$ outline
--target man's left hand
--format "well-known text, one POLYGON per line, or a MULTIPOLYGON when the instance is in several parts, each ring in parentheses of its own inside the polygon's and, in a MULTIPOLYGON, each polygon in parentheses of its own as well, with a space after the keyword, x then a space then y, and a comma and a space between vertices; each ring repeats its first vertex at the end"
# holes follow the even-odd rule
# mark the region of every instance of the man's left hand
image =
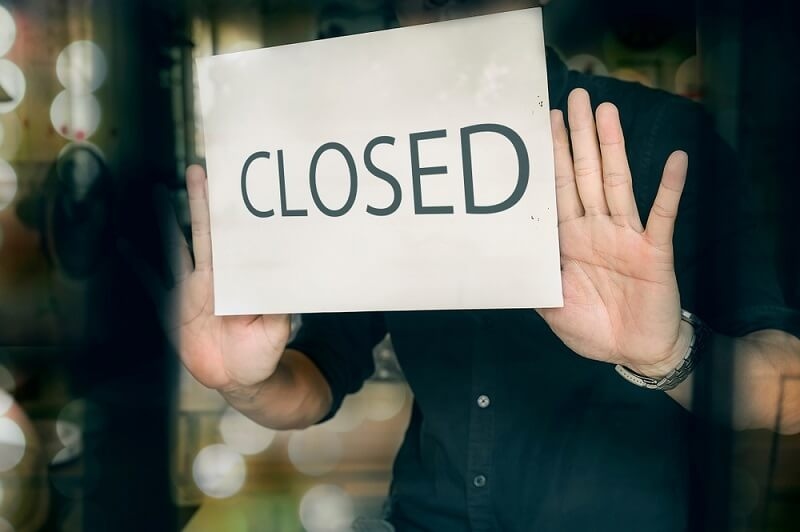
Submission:
POLYGON ((658 192, 644 228, 639 217, 632 187, 632 180, 617 108, 609 103, 602 103, 593 114, 588 92, 578 88, 570 94, 568 104, 569 134, 561 111, 552 111, 559 229, 564 297, 563 308, 537 310, 554 332, 572 350, 587 358, 626 366, 642 374, 654 377, 664 376, 676 367, 688 349, 692 334, 691 325, 681 321, 681 302, 674 269, 672 238, 678 207, 688 168, 688 155, 678 150, 667 160, 658 192))

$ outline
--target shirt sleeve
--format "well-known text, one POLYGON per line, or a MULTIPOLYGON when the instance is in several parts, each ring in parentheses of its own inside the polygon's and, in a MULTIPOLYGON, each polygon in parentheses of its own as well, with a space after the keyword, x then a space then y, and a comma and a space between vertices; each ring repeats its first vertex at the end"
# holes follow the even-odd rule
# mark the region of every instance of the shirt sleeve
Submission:
POLYGON ((698 105, 682 99, 670 98, 665 101, 657 115, 650 170, 656 177, 645 212, 649 212, 666 159, 672 151, 682 149, 689 154, 689 170, 676 224, 674 243, 676 271, 683 307, 695 313, 716 331, 734 337, 765 329, 778 329, 800 337, 800 313, 786 305, 776 268, 775 230, 770 228, 756 173, 744 171, 733 149, 718 136, 709 117, 698 105))
POLYGON ((386 336, 386 329, 382 313, 327 313, 325 314, 302 314, 302 323, 295 338, 289 343, 287 347, 304 353, 316 365, 330 386, 333 399, 330 411, 321 422, 328 420, 335 415, 346 395, 357 392, 374 372, 373 348, 386 336))

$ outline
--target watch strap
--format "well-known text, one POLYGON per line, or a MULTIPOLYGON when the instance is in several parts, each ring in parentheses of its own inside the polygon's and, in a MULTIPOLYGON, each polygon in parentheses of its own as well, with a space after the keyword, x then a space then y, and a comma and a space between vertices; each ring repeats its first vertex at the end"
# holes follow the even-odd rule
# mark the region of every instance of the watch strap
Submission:
POLYGON ((630 383, 646 389, 667 391, 675 388, 688 378, 696 366, 699 359, 698 355, 707 341, 711 331, 702 321, 693 314, 685 310, 681 310, 681 319, 691 324, 693 328, 693 335, 686 353, 679 365, 663 378, 655 378, 642 375, 622 365, 615 365, 616 372, 630 383))

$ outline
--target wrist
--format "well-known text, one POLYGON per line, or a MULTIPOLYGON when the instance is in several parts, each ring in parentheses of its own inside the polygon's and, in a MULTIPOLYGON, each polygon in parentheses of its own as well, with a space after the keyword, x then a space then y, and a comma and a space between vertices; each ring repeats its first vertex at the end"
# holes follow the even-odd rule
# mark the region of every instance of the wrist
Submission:
POLYGON ((659 379, 665 377, 682 363, 691 345, 695 332, 693 325, 687 321, 681 320, 678 335, 670 351, 670 354, 661 360, 653 364, 633 365, 628 367, 638 374, 653 378, 659 379))
POLYGON ((683 325, 679 329, 677 338, 669 355, 657 363, 646 365, 641 365, 634 369, 617 364, 614 368, 620 376, 629 382, 637 386, 648 389, 666 391, 675 389, 689 377, 697 364, 701 352, 705 349, 705 345, 711 333, 710 329, 696 316, 689 311, 681 310, 681 323, 686 322, 692 328, 690 333, 683 325), (672 357, 676 358, 683 352, 682 358, 676 362, 672 357), (688 335, 689 341, 687 346, 685 340, 688 335))
POLYGON ((239 404, 245 404, 254 402, 261 392, 265 383, 270 379, 264 379, 266 380, 253 384, 246 384, 232 383, 224 387, 218 389, 218 392, 222 394, 229 402, 239 404))
POLYGON ((288 374, 283 358, 280 358, 273 368, 264 368, 260 375, 252 374, 242 371, 238 371, 239 379, 229 375, 229 383, 224 386, 216 389, 217 391, 227 398, 239 401, 250 401, 255 399, 258 395, 262 393, 265 387, 277 381, 285 381, 288 374))

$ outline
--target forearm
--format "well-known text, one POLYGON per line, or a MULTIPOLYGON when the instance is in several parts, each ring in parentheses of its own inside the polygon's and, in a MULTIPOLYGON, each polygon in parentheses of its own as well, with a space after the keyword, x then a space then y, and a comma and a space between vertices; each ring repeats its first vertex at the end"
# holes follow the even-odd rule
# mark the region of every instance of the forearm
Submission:
MULTIPOLYGON (((763 330, 737 339, 714 334, 708 347, 703 354, 704 359, 701 363, 712 368, 726 366, 715 362, 730 360, 731 376, 731 421, 734 429, 776 429, 785 434, 795 434, 800 432, 800 383, 784 379, 800 377, 800 340, 784 332, 775 330, 763 330), (780 427, 775 427, 780 407, 781 415, 780 427), (781 394, 781 381, 785 382, 781 394)), ((680 385, 667 393, 686 409, 692 410, 692 395, 695 379, 691 376, 680 385)))
POLYGON ((302 429, 317 423, 328 413, 332 402, 330 387, 325 379, 311 360, 304 354, 287 348, 273 375, 263 382, 253 386, 219 391, 233 407, 260 424, 278 430, 302 429))

